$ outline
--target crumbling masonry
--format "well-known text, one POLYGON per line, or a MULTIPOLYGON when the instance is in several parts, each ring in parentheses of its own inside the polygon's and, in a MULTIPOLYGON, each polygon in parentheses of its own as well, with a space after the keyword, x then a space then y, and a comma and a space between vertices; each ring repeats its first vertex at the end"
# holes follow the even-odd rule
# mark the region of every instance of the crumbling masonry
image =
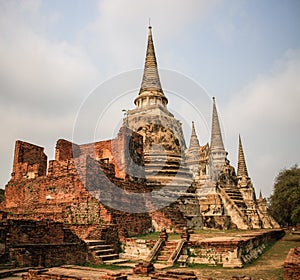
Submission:
POLYGON ((181 124, 167 109, 168 100, 161 86, 156 60, 151 27, 149 27, 148 40, 144 72, 140 90, 134 101, 136 108, 128 111, 118 134, 115 139, 80 145, 63 139, 57 140, 55 159, 48 162, 43 148, 23 141, 16 141, 12 175, 5 189, 5 202, 2 208, 9 220, 47 220, 68 225, 81 240, 94 238, 104 226, 113 225, 119 237, 127 237, 165 228, 169 231, 180 231, 184 228, 233 228, 246 229, 275 228, 279 226, 266 212, 266 200, 260 196, 258 200, 248 174, 241 138, 239 136, 239 151, 237 172, 229 162, 222 138, 215 98, 212 103, 212 123, 210 143, 201 146, 197 137, 194 122, 188 149, 186 146, 181 124), (148 211, 121 211, 115 203, 116 197, 126 209, 148 209, 148 211), (127 193, 145 194, 133 200, 127 193))

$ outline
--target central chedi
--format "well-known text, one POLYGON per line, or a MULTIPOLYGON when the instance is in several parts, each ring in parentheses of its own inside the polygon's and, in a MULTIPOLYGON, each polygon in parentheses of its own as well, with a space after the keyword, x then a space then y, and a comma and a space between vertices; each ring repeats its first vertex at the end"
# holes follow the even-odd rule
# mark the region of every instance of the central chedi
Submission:
MULTIPOLYGON (((136 108, 128 111, 123 121, 123 128, 127 128, 141 135, 143 139, 144 172, 146 185, 152 196, 152 206, 169 216, 178 223, 175 213, 181 213, 185 220, 185 225, 192 228, 240 228, 244 229, 255 228, 270 228, 279 226, 267 213, 265 200, 261 198, 257 200, 251 181, 246 172, 241 172, 241 166, 246 166, 245 159, 239 155, 239 166, 237 174, 227 158, 228 154, 224 147, 215 98, 213 97, 211 132, 210 144, 200 145, 196 133, 194 122, 192 122, 192 128, 189 149, 186 145, 181 124, 167 108, 168 100, 164 93, 160 80, 154 46, 151 25, 148 29, 148 39, 145 63, 141 86, 138 95, 134 101, 136 108)), ((160 229, 158 224, 162 225, 161 218, 154 213, 150 214, 155 228, 160 229)), ((240 139, 240 152, 242 149, 240 139)), ((138 166, 137 171, 142 166, 138 166)))
POLYGON ((152 35, 152 29, 150 25, 148 32, 148 42, 143 77, 139 93, 134 102, 137 108, 128 111, 126 117, 123 122, 123 126, 127 127, 143 136, 145 175, 148 187, 154 190, 160 189, 164 187, 168 187, 168 191, 179 193, 186 190, 192 183, 192 175, 189 170, 185 165, 185 160, 184 155, 186 146, 182 130, 181 122, 175 119, 174 115, 167 110, 168 100, 163 91, 159 76, 152 35))

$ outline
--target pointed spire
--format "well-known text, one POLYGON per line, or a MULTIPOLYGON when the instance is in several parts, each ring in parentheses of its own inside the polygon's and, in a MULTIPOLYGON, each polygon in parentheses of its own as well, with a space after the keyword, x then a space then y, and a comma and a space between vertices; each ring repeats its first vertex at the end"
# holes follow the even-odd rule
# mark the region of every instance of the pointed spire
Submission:
POLYGON ((161 99, 163 104, 165 105, 169 102, 168 101, 163 92, 159 76, 156 58, 155 52, 152 35, 152 28, 153 27, 149 26, 148 31, 148 40, 144 70, 143 77, 139 94, 135 101, 135 105, 140 98, 139 97, 145 92, 147 92, 146 96, 153 96, 161 99))
POLYGON ((153 41, 152 36, 152 28, 153 27, 149 26, 148 35, 148 42, 146 56, 144 69, 144 73, 142 82, 140 92, 147 90, 155 90, 163 93, 162 89, 158 72, 157 65, 153 41))
POLYGON ((189 149, 196 147, 197 149, 200 145, 199 146, 199 141, 195 130, 194 121, 192 121, 192 131, 191 135, 189 148, 191 148, 189 149))
POLYGON ((217 150, 225 151, 223 142, 222 137, 219 121, 217 110, 216 108, 215 97, 213 97, 213 105, 212 122, 211 141, 211 149, 212 151, 217 150))
POLYGON ((260 189, 259 200, 262 200, 263 198, 261 190, 260 189))
POLYGON ((239 136, 239 144, 238 161, 238 165, 237 176, 243 176, 248 177, 248 173, 246 163, 244 154, 243 149, 242 143, 240 135, 239 136))

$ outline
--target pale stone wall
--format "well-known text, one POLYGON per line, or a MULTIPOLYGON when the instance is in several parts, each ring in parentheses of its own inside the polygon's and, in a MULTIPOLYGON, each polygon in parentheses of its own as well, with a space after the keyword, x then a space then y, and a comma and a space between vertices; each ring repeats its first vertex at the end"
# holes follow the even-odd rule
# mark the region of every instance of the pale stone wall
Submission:
POLYGON ((264 232, 255 232, 250 235, 243 235, 240 237, 225 237, 209 238, 198 241, 192 241, 188 247, 189 263, 216 265, 221 265, 224 267, 243 267, 243 265, 252 261, 258 258, 258 256, 262 254, 267 245, 282 237, 284 230, 271 230, 264 232))
POLYGON ((122 258, 126 258, 136 260, 146 260, 147 257, 150 253, 152 249, 156 242, 156 240, 152 240, 134 239, 128 239, 130 238, 123 240, 123 242, 121 246, 122 254, 121 253, 122 258))

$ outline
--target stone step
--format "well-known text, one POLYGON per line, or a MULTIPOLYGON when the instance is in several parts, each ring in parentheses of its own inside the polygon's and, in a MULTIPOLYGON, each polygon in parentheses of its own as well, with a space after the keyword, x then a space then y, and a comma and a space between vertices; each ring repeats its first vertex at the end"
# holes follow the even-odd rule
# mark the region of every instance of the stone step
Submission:
POLYGON ((165 245, 163 249, 167 251, 175 249, 177 246, 177 244, 168 244, 170 245, 165 245))
POLYGON ((104 245, 105 245, 105 241, 103 240, 84 240, 85 243, 89 246, 104 245))
POLYGON ((157 259, 157 261, 161 262, 159 261, 163 262, 168 261, 169 257, 170 256, 158 256, 157 259))
POLYGON ((159 255, 160 256, 167 256, 171 255, 174 250, 170 251, 168 250, 164 250, 166 251, 161 251, 159 255))
POLYGON ((164 251, 169 252, 176 249, 176 246, 168 246, 166 247, 161 251, 164 251))
POLYGON ((157 186, 155 185, 162 186, 167 185, 171 187, 184 187, 184 191, 185 190, 191 185, 192 181, 191 179, 187 178, 177 177, 177 176, 172 178, 172 177, 167 178, 167 177, 159 175, 155 176, 146 176, 147 180, 148 180, 147 185, 151 185, 157 186))
POLYGON ((146 177, 154 177, 158 176, 162 177, 162 176, 168 179, 171 179, 175 177, 176 175, 176 179, 179 178, 189 180, 187 179, 192 180, 190 176, 186 174, 186 171, 179 170, 181 171, 175 170, 153 170, 149 171, 146 171, 145 174, 146 177))
POLYGON ((241 194, 232 193, 226 192, 227 194, 228 195, 232 198, 237 198, 235 199, 243 200, 243 198, 241 194))
POLYGON ((129 260, 127 259, 123 259, 117 258, 119 259, 115 259, 104 261, 104 264, 109 265, 123 264, 129 262, 129 260))
POLYGON ((0 270, 0 278, 4 278, 12 276, 17 273, 27 272, 29 270, 35 268, 33 267, 24 267, 22 268, 13 268, 0 270))
POLYGON ((112 249, 113 247, 113 245, 105 244, 101 245, 99 245, 89 246, 89 249, 93 251, 99 250, 112 249))
POLYGON ((239 201, 243 201, 243 198, 240 196, 229 194, 227 193, 228 196, 233 200, 239 201))
POLYGON ((176 169, 178 170, 179 168, 183 170, 189 170, 189 168, 179 162, 169 163, 169 164, 165 162, 154 162, 150 161, 146 162, 145 161, 146 166, 146 170, 151 169, 157 169, 161 170, 170 169, 176 169))
POLYGON ((120 258, 119 257, 119 255, 117 254, 109 254, 105 255, 97 256, 97 260, 98 259, 104 262, 105 261, 116 259, 120 258))
POLYGON ((107 255, 109 253, 113 253, 116 251, 113 249, 102 249, 104 250, 100 250, 92 251, 98 256, 107 255))

